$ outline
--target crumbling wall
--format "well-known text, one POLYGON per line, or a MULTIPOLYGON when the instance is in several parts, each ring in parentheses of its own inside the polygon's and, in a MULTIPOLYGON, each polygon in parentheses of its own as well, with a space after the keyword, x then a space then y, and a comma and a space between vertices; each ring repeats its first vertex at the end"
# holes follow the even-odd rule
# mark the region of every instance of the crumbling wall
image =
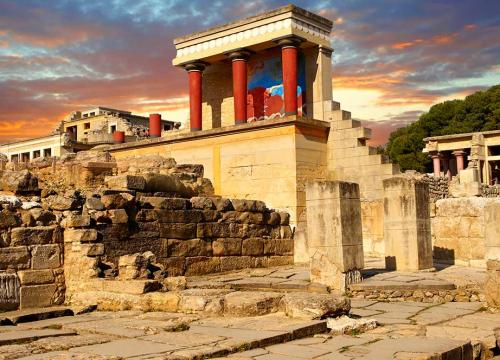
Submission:
POLYGON ((22 201, 16 196, 0 194, 0 310, 9 310, 21 308, 50 306, 63 303, 65 290, 63 267, 63 235, 62 230, 58 224, 61 213, 49 211, 43 208, 39 197, 27 198, 22 201))
POLYGON ((167 289, 167 279, 181 275, 195 275, 246 268, 293 264, 293 235, 289 223, 289 214, 268 209, 263 201, 230 199, 214 196, 211 182, 203 177, 203 167, 195 164, 179 165, 174 160, 155 155, 138 156, 116 162, 109 154, 93 151, 69 156, 39 168, 19 171, 5 170, 0 175, 0 196, 0 309, 8 309, 61 304, 67 296, 83 291, 111 290, 116 293, 140 293, 167 289), (59 171, 52 172, 54 165, 59 171))

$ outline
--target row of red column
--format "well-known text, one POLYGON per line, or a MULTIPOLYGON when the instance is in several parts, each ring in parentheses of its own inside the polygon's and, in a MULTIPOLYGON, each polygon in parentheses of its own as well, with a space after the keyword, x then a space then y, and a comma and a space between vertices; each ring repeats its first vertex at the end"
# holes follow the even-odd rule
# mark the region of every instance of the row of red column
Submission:
MULTIPOLYGON (((451 173, 449 163, 449 158, 439 153, 431 155, 433 162, 433 170, 434 176, 438 177, 441 176, 441 161, 443 161, 443 170, 445 177, 451 178, 451 173)), ((456 157, 457 172, 464 170, 464 158, 465 152, 462 150, 457 150, 452 153, 456 157)))
MULTIPOLYGON (((285 115, 297 115, 297 78, 298 46, 301 40, 294 38, 286 38, 277 42, 281 46, 282 60, 282 70, 284 93, 284 101, 285 115)), ((247 50, 241 49, 230 53, 228 55, 232 62, 232 72, 235 124, 247 123, 247 62, 251 53, 247 50)), ((191 131, 197 131, 202 130, 202 74, 207 64, 201 62, 193 62, 184 66, 188 73, 189 83, 190 115, 190 127, 191 131)))

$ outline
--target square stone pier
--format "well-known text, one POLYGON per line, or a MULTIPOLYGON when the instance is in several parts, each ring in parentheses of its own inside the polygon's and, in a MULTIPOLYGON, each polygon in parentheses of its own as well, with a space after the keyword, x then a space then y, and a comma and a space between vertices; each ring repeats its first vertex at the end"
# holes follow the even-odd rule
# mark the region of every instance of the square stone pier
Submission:
POLYGON ((415 271, 433 268, 431 231, 428 184, 418 180, 401 176, 383 180, 384 192, 384 237, 386 253, 386 270, 415 271))
POLYGON ((336 181, 308 182, 306 189, 307 223, 307 231, 310 259, 310 274, 311 282, 317 282, 328 286, 333 290, 344 292, 349 284, 361 281, 360 271, 364 266, 360 202, 359 184, 336 181))

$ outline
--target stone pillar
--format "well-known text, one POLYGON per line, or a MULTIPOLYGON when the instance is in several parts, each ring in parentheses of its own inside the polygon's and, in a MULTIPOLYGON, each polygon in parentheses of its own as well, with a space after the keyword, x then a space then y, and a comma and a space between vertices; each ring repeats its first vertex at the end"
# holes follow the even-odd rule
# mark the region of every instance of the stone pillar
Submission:
POLYGON ((432 154, 431 157, 433 161, 433 172, 435 177, 440 177, 441 173, 440 172, 440 165, 441 161, 440 160, 441 158, 439 153, 435 154, 432 154))
POLYGON ((300 39, 293 37, 282 39, 277 43, 281 46, 282 52, 282 69, 284 93, 285 111, 285 115, 297 115, 297 84, 298 47, 301 41, 300 39))
POLYGON ((250 54, 247 50, 241 50, 232 52, 228 55, 232 62, 233 90, 235 124, 247 123, 247 61, 250 54))
POLYGON ((188 71, 189 81, 190 112, 190 131, 197 131, 202 130, 202 73, 205 67, 204 63, 197 62, 185 65, 185 69, 188 71))
POLYGON ((462 150, 457 150, 453 152, 453 156, 454 155, 456 159, 457 169, 457 173, 459 174, 461 170, 464 170, 464 158, 465 152, 462 150))
POLYGON ((161 124, 161 114, 155 114, 157 113, 153 114, 149 114, 149 136, 153 138, 161 137, 161 131, 162 133, 161 124))
POLYGON ((362 237, 361 214, 359 188, 358 184, 336 181, 321 181, 317 182, 309 182, 306 187, 307 234, 310 258, 310 273, 311 281, 320 283, 328 286, 333 290, 344 292, 349 284, 362 281, 360 271, 364 266, 362 237))
POLYGON ((485 286, 485 290, 486 300, 489 306, 496 308, 500 308, 500 227, 500 203, 490 203, 484 207, 485 217, 485 256, 487 267, 487 276, 485 286))
POLYGON ((384 194, 384 237, 386 257, 386 269, 391 270, 414 271, 433 268, 431 233, 431 227, 429 207, 429 191, 427 183, 411 178, 401 176, 383 180, 384 194))

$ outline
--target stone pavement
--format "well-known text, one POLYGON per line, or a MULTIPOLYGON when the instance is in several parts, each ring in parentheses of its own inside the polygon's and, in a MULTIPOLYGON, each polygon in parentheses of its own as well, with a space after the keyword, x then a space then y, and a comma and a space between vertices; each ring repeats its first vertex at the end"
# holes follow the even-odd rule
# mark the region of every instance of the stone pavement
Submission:
POLYGON ((338 336, 318 335, 311 337, 230 355, 230 359, 278 360, 283 359, 371 359, 375 360, 390 359, 479 359, 481 355, 485 358, 493 356, 495 345, 494 329, 500 326, 500 315, 482 311, 481 303, 451 303, 436 305, 417 302, 382 302, 370 300, 359 300, 353 299, 351 305, 351 316, 376 319, 381 326, 361 334, 342 335, 338 336))

